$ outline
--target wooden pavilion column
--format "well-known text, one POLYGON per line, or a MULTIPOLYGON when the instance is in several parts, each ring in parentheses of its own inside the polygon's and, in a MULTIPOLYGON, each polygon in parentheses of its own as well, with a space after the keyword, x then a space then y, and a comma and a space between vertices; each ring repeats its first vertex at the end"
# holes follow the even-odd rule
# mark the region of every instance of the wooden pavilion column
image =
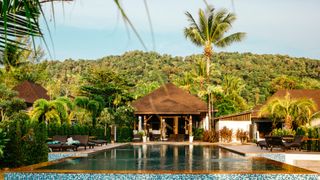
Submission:
POLYGON ((178 134, 178 116, 175 116, 174 119, 174 134, 178 134))
MULTIPOLYGON (((144 132, 147 133, 147 120, 146 115, 143 116, 144 128, 144 132)), ((146 135, 146 134, 145 133, 145 135, 146 135)))
POLYGON ((190 115, 189 122, 189 132, 188 130, 189 137, 192 133, 192 115, 190 115))
POLYGON ((159 120, 160 118, 160 134, 161 140, 163 135, 162 136, 163 133, 163 129, 162 116, 160 116, 159 120))
POLYGON ((134 121, 134 126, 133 130, 137 130, 137 124, 135 119, 134 121))

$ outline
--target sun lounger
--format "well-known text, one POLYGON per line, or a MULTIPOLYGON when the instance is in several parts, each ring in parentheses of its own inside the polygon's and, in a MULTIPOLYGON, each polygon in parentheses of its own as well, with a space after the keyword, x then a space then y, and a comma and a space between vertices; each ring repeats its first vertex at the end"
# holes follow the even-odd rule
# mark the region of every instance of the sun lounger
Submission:
POLYGON ((267 144, 270 146, 270 151, 274 150, 272 149, 275 148, 281 148, 284 152, 286 149, 290 149, 290 144, 283 141, 282 137, 278 136, 271 136, 271 138, 266 139, 267 144))
POLYGON ((301 136, 297 135, 296 137, 295 135, 293 142, 289 143, 288 143, 290 148, 295 148, 295 149, 299 148, 299 151, 301 151, 303 139, 303 136, 301 136))
POLYGON ((73 140, 76 140, 80 142, 80 143, 75 146, 79 146, 77 147, 82 146, 84 146, 85 150, 86 150, 87 145, 89 148, 94 148, 94 145, 96 144, 89 142, 89 136, 87 135, 72 135, 71 138, 72 136, 73 140))
POLYGON ((262 150, 264 146, 266 149, 267 151, 269 147, 268 140, 272 137, 268 136, 265 136, 265 140, 262 140, 257 142, 257 146, 261 146, 260 147, 262 150))
POLYGON ((75 151, 77 151, 77 146, 75 145, 70 145, 66 144, 67 138, 67 136, 56 135, 51 139, 54 141, 48 142, 48 146, 52 151, 56 150, 61 151, 65 151, 69 149, 71 149, 75 151))
POLYGON ((89 140, 89 142, 99 145, 103 146, 101 145, 106 144, 107 146, 107 141, 105 140, 89 140))

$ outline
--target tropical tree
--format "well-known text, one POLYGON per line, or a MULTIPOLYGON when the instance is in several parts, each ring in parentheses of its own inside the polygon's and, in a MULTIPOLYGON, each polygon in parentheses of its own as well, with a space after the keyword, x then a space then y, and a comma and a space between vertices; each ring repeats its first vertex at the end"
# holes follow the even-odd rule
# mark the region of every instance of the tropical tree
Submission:
MULTIPOLYGON (((245 33, 241 32, 234 33, 230 35, 225 35, 231 28, 232 24, 236 19, 235 14, 229 13, 226 9, 222 9, 216 10, 212 7, 208 6, 206 10, 199 9, 198 15, 199 17, 199 22, 197 23, 193 16, 188 12, 185 13, 191 26, 184 28, 184 33, 186 38, 191 40, 196 46, 204 47, 204 55, 206 59, 206 73, 207 83, 210 84, 209 80, 211 63, 210 63, 213 53, 213 47, 226 47, 234 42, 241 41, 245 37, 245 33)), ((211 123, 212 104, 208 103, 209 120, 211 123)), ((212 99, 209 94, 208 99, 209 103, 212 99)))
POLYGON ((284 128, 287 129, 291 129, 293 121, 298 124, 307 123, 305 122, 301 122, 301 117, 310 117, 310 116, 316 109, 317 108, 315 102, 311 99, 297 99, 291 98, 289 93, 288 92, 284 98, 279 97, 271 99, 268 103, 261 108, 261 115, 268 115, 274 117, 272 118, 280 119, 284 120, 284 128))
POLYGON ((275 92, 279 90, 284 90, 297 89, 299 85, 298 80, 296 78, 284 75, 283 75, 276 78, 271 81, 271 87, 274 93, 275 92))
POLYGON ((226 97, 227 97, 234 102, 234 103, 238 108, 241 111, 243 111, 247 109, 247 105, 245 100, 244 99, 241 95, 243 88, 244 90, 245 85, 242 79, 238 77, 227 75, 223 77, 222 87, 224 91, 226 97))
POLYGON ((95 127, 97 118, 101 113, 103 110, 105 105, 103 98, 99 96, 95 96, 94 98, 90 99, 87 97, 76 97, 75 100, 75 105, 81 110, 85 112, 81 114, 83 115, 84 118, 88 113, 90 115, 92 119, 92 123, 93 127, 95 127))
POLYGON ((33 105, 33 109, 30 113, 32 120, 32 121, 47 122, 45 123, 55 122, 59 124, 66 123, 70 124, 71 123, 68 119, 68 106, 64 101, 60 100, 55 100, 49 101, 44 99, 40 99, 36 101, 35 101, 33 105))
POLYGON ((6 119, 8 119, 15 113, 25 109, 26 107, 25 101, 16 97, 17 93, 8 88, 3 84, 0 84, 0 121, 2 121, 6 119))
MULTIPOLYGON (((81 92, 84 96, 91 97, 99 97, 101 101, 103 100, 109 108, 116 108, 119 106, 126 104, 134 99, 129 91, 129 89, 134 86, 134 85, 121 75, 109 68, 101 67, 95 67, 86 74, 84 76, 85 84, 80 88, 82 92, 81 92)), ((103 105, 101 112, 104 107, 103 105)))
POLYGON ((108 136, 107 135, 107 131, 108 125, 111 125, 115 123, 114 121, 114 117, 113 115, 108 108, 104 108, 99 117, 97 118, 98 124, 101 124, 104 128, 104 137, 108 136))

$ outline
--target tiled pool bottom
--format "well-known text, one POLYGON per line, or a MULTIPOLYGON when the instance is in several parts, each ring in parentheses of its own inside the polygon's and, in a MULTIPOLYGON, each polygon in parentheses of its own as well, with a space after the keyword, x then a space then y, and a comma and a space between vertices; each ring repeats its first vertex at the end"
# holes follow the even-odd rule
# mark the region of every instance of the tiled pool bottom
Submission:
POLYGON ((135 179, 139 180, 148 179, 155 179, 159 180, 166 179, 164 180, 173 179, 179 180, 182 179, 212 179, 227 180, 231 179, 235 180, 239 179, 256 179, 273 180, 277 179, 294 180, 300 180, 304 179, 313 180, 318 180, 320 177, 315 174, 93 174, 89 173, 77 174, 72 174, 50 173, 9 173, 5 175, 5 179, 40 179, 53 180, 60 179, 58 180, 70 179, 74 180, 81 179, 93 180, 100 179, 111 179, 124 180, 131 179, 135 180, 135 179))

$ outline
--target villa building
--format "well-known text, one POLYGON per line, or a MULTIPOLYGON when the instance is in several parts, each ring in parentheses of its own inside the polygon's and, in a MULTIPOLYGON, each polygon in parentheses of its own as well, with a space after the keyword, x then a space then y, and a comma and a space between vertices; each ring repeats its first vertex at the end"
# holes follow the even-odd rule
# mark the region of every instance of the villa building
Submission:
POLYGON ((13 88, 13 90, 18 92, 18 93, 17 97, 23 99, 26 103, 28 108, 32 106, 35 101, 39 99, 44 99, 48 100, 51 98, 47 95, 47 91, 45 88, 38 84, 28 81, 23 81, 23 82, 13 88))
POLYGON ((154 134, 159 135, 161 139, 166 139, 173 136, 181 136, 192 135, 192 128, 200 128, 209 129, 209 125, 207 116, 207 104, 197 97, 192 95, 180 88, 171 83, 167 83, 149 94, 133 102, 133 106, 135 110, 135 114, 138 118, 138 123, 136 123, 134 129, 137 131, 142 131, 154 134))
MULTIPOLYGON (((271 99, 276 98, 283 97, 283 99, 288 92, 291 98, 295 99, 308 98, 312 99, 316 103, 318 108, 316 112, 320 111, 320 90, 279 90, 274 94, 270 97, 268 99, 265 103, 256 106, 250 111, 244 112, 231 115, 223 116, 215 118, 216 126, 217 131, 225 126, 230 129, 233 129, 234 135, 237 129, 242 129, 249 132, 250 139, 256 139, 258 140, 268 134, 272 131, 272 121, 266 116, 262 116, 260 112, 262 106, 268 103, 271 99)), ((316 119, 311 122, 311 125, 316 126, 320 126, 320 119, 316 119)), ((235 140, 235 137, 232 138, 235 140)))

